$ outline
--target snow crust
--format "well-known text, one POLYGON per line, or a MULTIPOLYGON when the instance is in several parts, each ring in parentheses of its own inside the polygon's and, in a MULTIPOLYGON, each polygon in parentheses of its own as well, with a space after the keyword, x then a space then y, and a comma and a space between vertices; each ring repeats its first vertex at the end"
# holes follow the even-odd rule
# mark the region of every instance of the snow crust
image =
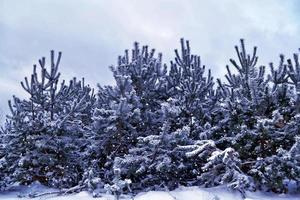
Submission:
MULTIPOLYGON (((209 188, 189 187, 181 187, 173 191, 155 191, 143 192, 133 197, 126 195, 121 196, 120 200, 300 200, 300 194, 279 194, 260 192, 246 192, 246 198, 243 198, 239 192, 233 191, 223 186, 220 187, 209 188)), ((37 183, 28 186, 18 186, 13 188, 9 191, 0 193, 0 200, 9 200, 32 199, 27 196, 34 193, 56 192, 56 190, 45 187, 37 183)), ((33 199, 36 200, 44 199, 55 200, 115 200, 115 197, 109 194, 103 194, 102 197, 93 198, 91 194, 87 192, 80 192, 80 193, 58 196, 54 194, 40 197, 33 199)))

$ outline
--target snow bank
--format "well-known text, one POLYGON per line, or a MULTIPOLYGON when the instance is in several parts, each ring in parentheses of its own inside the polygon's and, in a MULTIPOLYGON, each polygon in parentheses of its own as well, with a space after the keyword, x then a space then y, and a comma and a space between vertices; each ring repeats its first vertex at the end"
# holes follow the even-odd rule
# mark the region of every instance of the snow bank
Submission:
MULTIPOLYGON (((157 191, 143 192, 134 197, 134 198, 126 196, 121 197, 122 200, 243 200, 242 196, 239 192, 235 192, 230 190, 225 187, 206 188, 190 187, 181 187, 173 191, 157 191)), ((47 188, 38 184, 34 184, 27 187, 22 186, 22 187, 19 186, 14 188, 8 192, 4 192, 0 193, 0 200, 20 200, 20 196, 24 198, 21 199, 31 199, 27 197, 24 197, 29 195, 27 194, 34 193, 52 192, 56 190, 47 188)), ((55 200, 93 200, 97 199, 102 200, 115 200, 114 196, 107 194, 103 194, 103 196, 99 198, 93 198, 92 195, 87 192, 80 192, 80 193, 62 196, 50 195, 43 196, 35 199, 38 200, 42 199, 55 200)), ((282 194, 278 194, 258 192, 247 192, 245 200, 300 200, 300 194, 294 195, 282 194)))

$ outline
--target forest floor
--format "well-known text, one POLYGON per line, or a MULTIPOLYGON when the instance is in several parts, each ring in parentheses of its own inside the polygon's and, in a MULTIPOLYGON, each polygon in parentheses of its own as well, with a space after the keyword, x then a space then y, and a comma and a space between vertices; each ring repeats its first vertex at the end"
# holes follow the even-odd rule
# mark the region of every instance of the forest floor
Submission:
MULTIPOLYGON (((126 196, 121 196, 120 200, 300 200, 300 194, 279 194, 260 192, 246 192, 246 198, 243 198, 239 192, 234 192, 230 190, 225 187, 205 188, 193 187, 181 187, 173 191, 157 191, 143 192, 134 197, 126 196)), ((29 198, 28 195, 35 193, 42 193, 49 192, 56 191, 36 183, 30 186, 20 186, 16 187, 9 191, 0 193, 0 200, 17 200, 24 199, 45 200, 43 199, 52 200, 97 200, 95 199, 103 200, 115 200, 114 196, 107 194, 103 194, 103 196, 98 198, 93 198, 92 195, 87 192, 82 192, 74 194, 70 194, 61 196, 53 195, 47 195, 35 198, 29 198)))

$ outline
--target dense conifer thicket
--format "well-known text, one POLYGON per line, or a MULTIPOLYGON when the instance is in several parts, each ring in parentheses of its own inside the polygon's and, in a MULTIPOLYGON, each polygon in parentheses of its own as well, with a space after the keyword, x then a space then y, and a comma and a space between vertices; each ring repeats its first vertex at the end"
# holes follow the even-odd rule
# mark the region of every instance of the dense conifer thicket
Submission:
POLYGON ((96 196, 103 192, 108 191, 118 196, 122 193, 164 189, 173 189, 181 185, 189 186, 193 185, 209 187, 223 184, 242 192, 246 190, 264 190, 278 192, 288 192, 291 185, 299 191, 300 187, 300 66, 298 54, 294 54, 292 60, 280 55, 278 64, 269 63, 268 74, 264 66, 257 66, 256 47, 248 54, 242 39, 240 46, 235 47, 237 58, 231 59, 224 79, 214 80, 210 72, 202 64, 199 56, 191 53, 189 42, 182 39, 180 49, 175 51, 175 58, 168 64, 162 64, 162 54, 157 54, 146 46, 140 47, 136 42, 131 52, 126 50, 124 56, 119 56, 117 65, 110 67, 116 84, 111 86, 98 86, 98 91, 95 95, 93 89, 82 80, 60 81, 59 65, 61 53, 56 56, 52 50, 49 65, 43 57, 38 65, 34 65, 32 75, 24 80, 21 85, 30 96, 24 100, 14 96, 9 105, 11 111, 0 134, 0 190, 8 189, 13 183, 27 184, 38 181, 45 185, 70 191, 88 190, 96 196))

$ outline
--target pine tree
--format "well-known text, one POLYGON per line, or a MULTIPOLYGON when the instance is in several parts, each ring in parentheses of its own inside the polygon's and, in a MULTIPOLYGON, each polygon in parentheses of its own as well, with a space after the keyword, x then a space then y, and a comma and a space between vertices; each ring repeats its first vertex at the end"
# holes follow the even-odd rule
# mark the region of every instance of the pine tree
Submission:
POLYGON ((123 56, 119 56, 118 61, 118 65, 111 68, 114 74, 118 73, 128 77, 131 81, 131 85, 137 96, 139 100, 140 117, 143 123, 136 127, 138 132, 144 133, 144 135, 150 134, 157 130, 160 125, 160 121, 155 119, 159 118, 157 111, 159 111, 160 107, 160 102, 164 101, 168 98, 165 91, 166 89, 166 84, 167 66, 162 64, 162 54, 155 55, 155 49, 149 50, 148 46, 143 46, 141 49, 136 41, 130 57, 127 49, 123 56))
POLYGON ((242 193, 246 189, 253 189, 253 182, 250 177, 244 174, 240 168, 241 166, 241 161, 239 158, 238 154, 234 149, 230 148, 226 148, 226 149, 222 151, 218 150, 214 151, 206 164, 202 168, 204 172, 201 176, 200 180, 204 183, 205 186, 213 186, 225 184, 234 189, 240 190, 242 193))
POLYGON ((189 133, 189 127, 184 127, 173 132, 170 130, 170 121, 178 116, 178 112, 176 112, 176 107, 170 106, 170 104, 163 104, 164 119, 165 123, 161 128, 160 134, 156 135, 151 135, 143 137, 139 137, 138 140, 137 146, 131 149, 128 154, 123 157, 116 157, 114 164, 114 168, 120 169, 122 177, 132 180, 132 188, 136 190, 144 188, 159 188, 165 186, 170 188, 174 188, 186 180, 182 177, 187 177, 193 172, 188 172, 191 168, 187 169, 191 164, 184 161, 184 152, 176 148, 182 145, 191 144, 192 141, 188 139, 189 133))
MULTIPOLYGON (((120 157, 116 157, 114 166, 121 169, 121 173, 123 177, 131 179, 133 188, 154 187, 160 187, 164 185, 173 188, 182 183, 185 184, 184 180, 189 179, 193 180, 197 175, 197 171, 192 166, 197 165, 196 160, 190 160, 184 156, 186 151, 178 147, 182 146, 195 144, 192 138, 200 138, 198 130, 190 130, 200 127, 201 121, 208 113, 207 111, 211 109, 214 102, 210 99, 214 94, 212 89, 213 83, 210 73, 205 78, 204 71, 205 68, 201 66, 200 57, 190 53, 190 48, 187 40, 186 47, 182 38, 181 43, 182 54, 180 57, 177 50, 175 50, 176 55, 175 62, 171 62, 171 68, 168 74, 161 79, 166 79, 165 87, 159 87, 155 90, 161 98, 154 99, 159 103, 159 110, 155 109, 148 109, 147 113, 156 110, 156 122, 155 126, 160 128, 160 130, 155 129, 147 135, 141 134, 138 139, 136 147, 131 148, 128 153, 124 158, 120 157), (198 112, 202 105, 203 110, 198 112)), ((149 126, 149 122, 144 123, 149 126)))
POLYGON ((299 160, 299 152, 292 151, 300 145, 298 141, 289 152, 281 148, 278 149, 276 154, 265 158, 259 158, 252 170, 248 173, 254 178, 257 188, 275 192, 284 192, 284 193, 288 192, 289 187, 288 182, 292 180, 297 183, 297 190, 299 190, 299 180, 300 175, 299 160))
POLYGON ((300 68, 298 54, 295 53, 293 56, 295 64, 293 66, 292 60, 290 59, 287 60, 288 64, 288 71, 289 77, 291 81, 291 83, 294 87, 296 93, 295 98, 295 108, 297 113, 299 113, 300 109, 300 74, 300 68))
POLYGON ((258 59, 256 55, 257 47, 253 47, 253 54, 247 54, 244 43, 244 40, 241 39, 241 49, 237 46, 234 47, 238 56, 238 62, 231 58, 230 61, 235 68, 238 74, 233 74, 230 69, 228 65, 226 66, 227 72, 225 76, 228 83, 226 84, 218 80, 220 92, 224 99, 225 105, 229 113, 233 113, 230 117, 232 121, 238 125, 244 122, 251 129, 255 123, 254 116, 259 115, 265 115, 269 108, 269 105, 265 102, 266 94, 268 94, 267 80, 265 80, 265 66, 256 67, 258 59), (259 110, 262 104, 266 104, 263 108, 263 110, 259 110))
POLYGON ((162 58, 161 54, 156 55, 154 50, 149 51, 147 46, 139 47, 138 43, 135 43, 130 57, 127 49, 124 56, 119 56, 117 66, 111 67, 116 83, 116 87, 108 86, 99 86, 97 107, 93 115, 94 125, 94 135, 93 137, 96 142, 90 149, 91 155, 91 159, 97 162, 93 170, 102 181, 111 184, 114 176, 112 170, 114 158, 119 156, 123 157, 130 149, 136 145, 138 136, 147 135, 151 133, 159 132, 159 128, 161 123, 159 115, 160 103, 165 98, 165 84, 166 66, 162 66, 162 58))
POLYGON ((234 68, 227 66, 226 82, 217 79, 218 86, 214 88, 214 81, 210 71, 206 71, 200 60, 200 56, 192 54, 189 42, 181 38, 181 50, 175 50, 175 58, 170 62, 170 66, 162 63, 162 54, 157 54, 146 46, 140 47, 136 42, 130 55, 128 49, 123 56, 119 56, 117 64, 111 68, 115 82, 112 86, 98 86, 98 96, 94 95, 93 89, 82 80, 73 79, 68 83, 60 80, 59 66, 61 53, 55 59, 55 53, 51 50, 50 67, 46 67, 46 58, 39 59, 39 66, 34 65, 31 77, 27 78, 20 84, 30 97, 23 99, 14 96, 9 105, 11 112, 0 132, 0 190, 4 190, 14 183, 29 184, 37 180, 45 185, 62 189, 57 193, 68 192, 75 192, 86 189, 96 197, 105 192, 111 192, 118 200, 122 193, 134 193, 151 189, 158 190, 164 188, 173 189, 179 186, 203 185, 209 187, 224 185, 242 192, 257 189, 278 192, 288 192, 292 183, 296 183, 296 190, 300 190, 300 144, 299 140, 300 106, 300 68, 298 54, 294 54, 293 61, 281 55, 278 65, 270 64, 270 72, 266 74, 264 66, 258 66, 257 47, 248 55, 243 39, 240 47, 235 46, 238 60, 229 59, 234 68))
POLYGON ((167 91, 169 98, 177 99, 181 110, 180 119, 177 123, 176 127, 179 128, 188 124, 190 127, 196 140, 198 137, 200 132, 196 130, 201 128, 204 124, 212 121, 211 116, 212 111, 213 113, 214 106, 217 100, 213 87, 214 83, 213 78, 211 75, 211 71, 209 69, 207 75, 205 75, 205 66, 201 64, 200 56, 192 54, 190 48, 189 41, 185 41, 184 39, 181 39, 181 50, 175 50, 175 61, 170 61, 170 70, 167 77, 167 91))
POLYGON ((115 168, 113 170, 114 174, 114 178, 113 178, 111 186, 110 184, 106 184, 105 187, 107 191, 108 191, 116 197, 116 200, 119 200, 122 193, 123 194, 125 190, 126 187, 127 189, 127 190, 131 191, 130 187, 131 181, 127 179, 123 180, 121 179, 120 170, 121 169, 115 168))
POLYGON ((130 148, 135 144, 139 133, 136 128, 142 123, 140 116, 140 102, 132 85, 132 82, 129 76, 123 74, 121 70, 113 70, 117 86, 113 87, 109 86, 103 88, 99 87, 97 108, 95 110, 93 116, 94 125, 93 130, 94 133, 92 137, 93 142, 89 149, 90 160, 97 162, 94 166, 96 169, 101 170, 96 172, 97 176, 107 182, 111 179, 108 178, 114 176, 111 170, 114 158, 117 156, 122 156, 127 153, 130 148))
POLYGON ((77 159, 82 157, 86 144, 85 135, 89 130, 89 126, 91 122, 91 111, 94 98, 90 87, 84 85, 84 81, 78 81, 74 78, 67 86, 63 80, 59 88, 59 80, 60 74, 58 70, 61 54, 60 52, 56 61, 52 50, 51 54, 50 71, 47 70, 45 57, 38 61, 41 68, 40 74, 38 74, 36 65, 34 65, 30 81, 25 76, 25 82, 21 82, 22 87, 28 92, 31 98, 22 100, 16 97, 13 98, 13 102, 9 101, 9 106, 11 110, 11 114, 8 119, 5 128, 4 140, 8 143, 5 147, 3 161, 7 167, 5 168, 7 179, 6 184, 11 184, 17 182, 24 184, 29 184, 35 181, 39 181, 44 184, 55 187, 70 187, 77 184, 82 175, 83 163, 78 162, 77 159))
MULTIPOLYGON (((239 58, 240 66, 231 58, 231 63, 236 67, 238 74, 232 74, 227 65, 228 74, 225 76, 229 84, 225 84, 218 80, 220 94, 224 102, 220 104, 220 110, 225 114, 217 127, 222 127, 222 129, 216 129, 213 135, 216 141, 218 147, 222 149, 232 147, 238 152, 242 161, 241 165, 241 170, 246 174, 254 177, 255 185, 261 189, 263 184, 264 188, 279 192, 288 189, 283 185, 284 179, 296 179, 290 174, 287 171, 295 171, 285 165, 282 157, 286 157, 284 152, 291 148, 294 143, 294 138, 297 133, 290 130, 292 126, 294 117, 293 100, 293 93, 288 84, 292 74, 295 82, 296 73, 290 60, 286 66, 284 56, 280 54, 280 61, 278 66, 275 70, 273 63, 270 63, 270 73, 265 81, 264 67, 260 67, 258 74, 256 66, 257 59, 255 46, 252 56, 247 55, 242 39, 241 44, 242 50, 236 49, 239 58), (276 169, 275 165, 282 166, 276 169), (273 169, 270 171, 265 169, 273 169)), ((297 68, 297 56, 294 56, 297 68)), ((294 81, 291 82, 296 86, 294 81)))

